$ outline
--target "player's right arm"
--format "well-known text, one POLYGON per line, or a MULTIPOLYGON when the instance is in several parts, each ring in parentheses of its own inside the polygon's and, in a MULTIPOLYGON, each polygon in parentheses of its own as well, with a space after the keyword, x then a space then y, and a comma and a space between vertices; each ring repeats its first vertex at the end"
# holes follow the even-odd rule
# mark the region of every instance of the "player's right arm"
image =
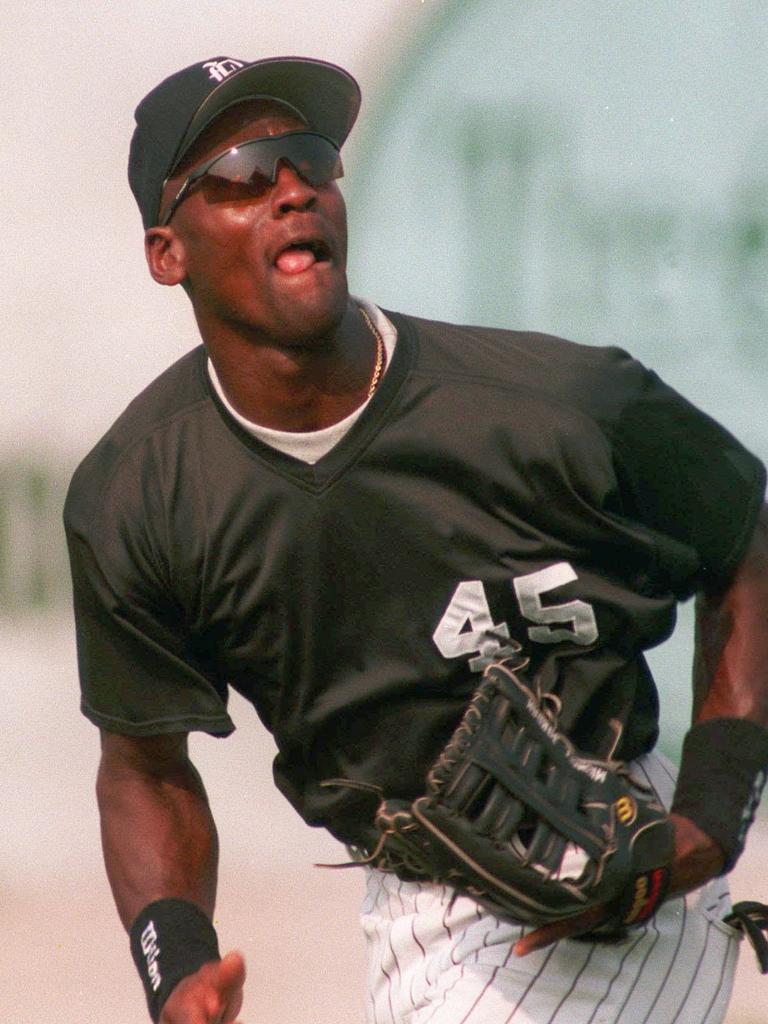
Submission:
MULTIPOLYGON (((143 737, 132 737, 102 730, 102 750, 97 781, 97 793, 105 864, 119 916, 129 933, 140 912, 156 900, 175 899, 192 903, 211 920, 215 904, 218 858, 217 832, 201 778, 189 758, 186 733, 143 737)), ((245 968, 241 955, 236 952, 205 963, 175 985, 163 1008, 159 1024, 227 1024, 234 1021, 241 1007, 245 968)))

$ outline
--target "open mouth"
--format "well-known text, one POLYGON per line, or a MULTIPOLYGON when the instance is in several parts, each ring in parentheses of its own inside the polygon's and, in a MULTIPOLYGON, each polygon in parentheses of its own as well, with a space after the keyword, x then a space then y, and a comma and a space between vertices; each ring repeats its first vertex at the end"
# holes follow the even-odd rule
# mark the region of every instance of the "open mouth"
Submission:
POLYGON ((281 250, 275 260, 275 265, 282 273, 296 274, 306 271, 316 264, 327 262, 331 257, 330 249, 326 243, 318 239, 293 242, 281 250))

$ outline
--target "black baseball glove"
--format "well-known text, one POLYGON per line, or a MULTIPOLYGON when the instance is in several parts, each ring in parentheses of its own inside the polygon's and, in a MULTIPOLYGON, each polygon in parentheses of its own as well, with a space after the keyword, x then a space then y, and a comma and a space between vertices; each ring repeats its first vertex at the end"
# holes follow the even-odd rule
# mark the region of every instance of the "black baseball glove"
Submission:
POLYGON ((382 799, 375 817, 381 840, 366 860, 406 878, 429 877, 467 893, 501 917, 539 925, 576 917, 591 908, 603 907, 589 927, 591 937, 608 939, 649 918, 665 896, 674 846, 673 825, 653 793, 634 780, 622 763, 580 755, 558 726, 559 701, 554 695, 543 694, 523 676, 525 665, 504 661, 489 666, 459 726, 427 776, 426 794, 411 802, 382 799))

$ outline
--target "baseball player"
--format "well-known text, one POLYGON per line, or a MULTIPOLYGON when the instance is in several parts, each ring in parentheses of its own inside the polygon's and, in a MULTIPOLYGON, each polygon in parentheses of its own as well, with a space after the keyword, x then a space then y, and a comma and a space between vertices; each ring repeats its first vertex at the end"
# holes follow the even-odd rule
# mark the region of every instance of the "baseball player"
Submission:
POLYGON ((348 72, 322 61, 292 57, 251 62, 216 56, 171 75, 140 102, 130 151, 129 180, 142 215, 149 272, 157 283, 186 289, 203 340, 133 401, 79 466, 68 493, 65 519, 71 556, 83 712, 101 730, 102 754, 97 785, 106 869, 154 1020, 167 1024, 233 1022, 241 1009, 246 965, 237 951, 221 957, 213 925, 218 841, 202 782, 187 754, 189 732, 232 733, 226 698, 230 686, 250 701, 276 740, 275 783, 308 824, 325 827, 363 863, 367 888, 361 919, 370 952, 367 1009, 369 1024, 716 1024, 725 1015, 741 933, 732 917, 725 876, 742 849, 768 763, 768 518, 762 505, 765 470, 733 437, 619 348, 593 348, 542 335, 425 321, 349 295, 345 273, 347 241, 339 152, 358 114, 360 91, 348 72), (485 673, 521 654, 558 718, 540 718, 544 739, 583 753, 571 762, 631 772, 670 812, 660 812, 671 841, 659 892, 633 891, 633 924, 604 939, 605 902, 558 920, 522 920, 487 905, 477 889, 381 860, 380 798, 412 806, 485 673), (695 594, 699 605, 693 724, 685 743, 680 775, 657 753, 658 699, 643 653, 673 630, 676 604, 695 594))

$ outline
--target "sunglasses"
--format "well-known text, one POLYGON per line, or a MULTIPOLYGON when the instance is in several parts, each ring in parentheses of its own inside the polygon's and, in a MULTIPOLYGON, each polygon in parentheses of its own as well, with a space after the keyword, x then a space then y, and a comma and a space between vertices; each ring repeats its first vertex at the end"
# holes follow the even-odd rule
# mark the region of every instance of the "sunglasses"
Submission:
POLYGON ((276 181, 279 167, 283 161, 289 163, 299 176, 313 186, 320 186, 343 176, 343 168, 338 148, 329 138, 317 133, 301 130, 244 142, 202 164, 187 177, 160 222, 160 226, 167 225, 179 205, 197 182, 210 183, 222 198, 257 198, 264 195, 276 181))

